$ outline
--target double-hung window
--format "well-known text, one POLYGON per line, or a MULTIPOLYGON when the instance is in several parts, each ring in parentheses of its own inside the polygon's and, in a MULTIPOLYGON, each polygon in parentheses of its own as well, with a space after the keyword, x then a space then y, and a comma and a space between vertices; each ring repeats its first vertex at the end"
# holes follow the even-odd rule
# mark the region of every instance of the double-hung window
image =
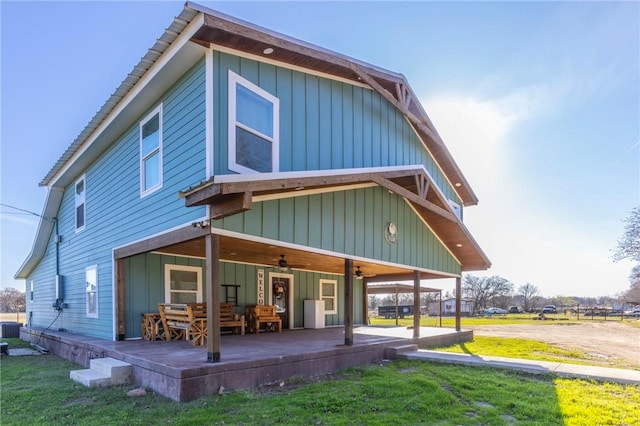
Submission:
POLYGON ((86 224, 86 182, 85 175, 75 182, 74 188, 75 210, 75 228, 76 232, 80 231, 84 229, 86 224))
POLYGON ((267 173, 279 171, 279 99, 271 94, 229 70, 229 169, 239 173, 267 173))
POLYGON ((337 281, 331 280, 321 279, 320 282, 321 299, 324 303, 325 314, 337 314, 338 310, 337 305, 337 281))
POLYGON ((140 188, 141 196, 147 195, 162 187, 162 105, 160 105, 145 118, 140 124, 140 188))
POLYGON ((202 268, 199 267, 165 264, 165 301, 168 303, 191 303, 202 302, 202 268))
POLYGON ((85 272, 86 278, 86 316, 91 317, 98 318, 98 285, 97 266, 95 265, 86 268, 85 272))

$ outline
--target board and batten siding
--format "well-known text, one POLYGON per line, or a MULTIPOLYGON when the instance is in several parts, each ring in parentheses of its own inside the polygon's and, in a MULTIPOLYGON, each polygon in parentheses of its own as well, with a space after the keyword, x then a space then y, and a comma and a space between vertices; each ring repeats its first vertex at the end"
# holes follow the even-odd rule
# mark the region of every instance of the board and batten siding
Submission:
POLYGON ((214 227, 333 252, 454 274, 460 274, 460 264, 442 244, 403 198, 380 187, 358 189, 285 198, 254 203, 251 210, 211 223, 214 227), (387 243, 384 233, 385 226, 390 222, 396 223, 398 230, 397 242, 393 244, 387 243))
MULTIPOLYGON (((138 240, 198 219, 205 215, 205 208, 185 208, 183 200, 178 197, 177 192, 206 179, 205 110, 205 67, 203 59, 188 71, 143 114, 92 164, 84 171, 86 190, 86 228, 79 233, 74 230, 74 184, 66 188, 58 215, 58 226, 62 241, 59 246, 60 273, 64 278, 65 300, 67 306, 58 322, 71 331, 109 339, 113 337, 113 248, 138 240), (162 102, 163 107, 163 163, 162 188, 144 197, 140 198, 139 121, 162 102), (98 318, 87 318, 85 311, 85 267, 98 265, 98 318)), ((51 240, 45 256, 28 281, 38 276, 36 283, 47 281, 55 263, 55 247, 51 240)), ((47 327, 52 318, 49 311, 36 304, 28 305, 26 310, 34 312, 32 325, 47 327)))
POLYGON ((232 71, 262 88, 278 98, 280 103, 280 152, 279 163, 281 172, 411 165, 423 164, 447 198, 461 205, 460 199, 410 125, 401 113, 377 92, 362 87, 221 52, 215 51, 213 55, 214 107, 214 166, 215 174, 231 174, 228 165, 228 71, 232 71))
MULTIPOLYGON (((158 312, 158 303, 165 303, 165 281, 164 272, 166 264, 202 267, 203 276, 203 300, 206 300, 206 286, 204 286, 205 259, 154 253, 146 253, 124 259, 125 277, 127 284, 125 314, 126 321, 125 334, 126 338, 140 337, 140 321, 144 312, 158 312)), ((306 271, 292 270, 294 286, 294 327, 304 327, 304 299, 320 300, 320 279, 336 280, 338 284, 337 291, 338 313, 325 316, 325 322, 327 326, 344 324, 344 280, 342 276, 306 271)), ((259 268, 265 272, 265 280, 268 281, 270 272, 280 272, 272 267, 235 263, 222 261, 220 265, 219 276, 221 284, 239 285, 237 305, 235 307, 235 314, 245 314, 245 306, 257 304, 257 275, 259 268)), ((357 324, 362 317, 363 284, 358 279, 354 286, 354 317, 357 324)), ((221 292, 221 302, 224 302, 224 291, 221 292)))

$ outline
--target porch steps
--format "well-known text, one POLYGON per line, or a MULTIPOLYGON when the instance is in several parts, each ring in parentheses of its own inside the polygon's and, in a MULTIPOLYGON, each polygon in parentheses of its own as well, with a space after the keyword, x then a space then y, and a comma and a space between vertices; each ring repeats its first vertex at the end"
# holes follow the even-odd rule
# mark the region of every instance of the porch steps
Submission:
POLYGON ((418 352, 418 344, 400 344, 402 345, 389 346, 384 348, 384 357, 387 359, 394 359, 398 358, 401 354, 405 354, 409 352, 418 352))
POLYGON ((132 367, 130 364, 111 358, 100 358, 90 360, 90 369, 76 370, 70 372, 71 379, 88 387, 102 387, 114 385, 121 385, 131 383, 132 367))

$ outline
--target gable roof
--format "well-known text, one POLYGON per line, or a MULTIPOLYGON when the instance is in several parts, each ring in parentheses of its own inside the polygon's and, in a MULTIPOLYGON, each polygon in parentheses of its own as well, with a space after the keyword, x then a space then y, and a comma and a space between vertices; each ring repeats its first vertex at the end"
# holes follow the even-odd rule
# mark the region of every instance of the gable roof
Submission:
POLYGON ((208 47, 212 44, 248 53, 267 59, 313 70, 360 84, 366 84, 379 93, 403 113, 452 185, 465 206, 478 204, 477 197, 452 157, 404 76, 396 73, 258 26, 188 1, 182 10, 152 47, 147 52, 57 161, 40 183, 41 186, 64 186, 73 176, 60 180, 62 172, 75 162, 85 165, 98 156, 104 148, 95 150, 82 161, 82 150, 103 132, 108 120, 125 103, 129 102, 130 93, 139 85, 180 37, 187 35, 190 41, 208 47), (264 54, 266 48, 274 49, 272 53, 264 54), (193 23, 192 28, 187 32, 187 27, 193 23))
MULTIPOLYGON (((187 2, 181 12, 172 22, 65 151, 39 184, 50 188, 43 211, 57 212, 61 202, 57 192, 70 183, 107 149, 121 129, 131 125, 153 99, 153 94, 167 89, 177 76, 203 56, 204 48, 213 45, 234 49, 275 61, 320 72, 336 78, 370 86, 403 113, 452 185, 465 206, 477 204, 478 199, 465 178, 403 75, 390 71, 261 27, 216 11, 192 2, 187 2), (264 53, 268 46, 274 50, 268 55, 264 53)), ((44 256, 47 241, 51 233, 50 227, 41 219, 31 252, 17 273, 15 278, 26 278, 44 256)))

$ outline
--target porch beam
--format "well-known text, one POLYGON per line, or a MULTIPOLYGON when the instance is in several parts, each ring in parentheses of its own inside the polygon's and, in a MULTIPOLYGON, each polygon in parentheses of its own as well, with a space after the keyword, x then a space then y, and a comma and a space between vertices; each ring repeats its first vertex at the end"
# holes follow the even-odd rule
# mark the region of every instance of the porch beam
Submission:
POLYGON ((220 219, 250 210, 252 207, 252 192, 242 192, 240 193, 230 194, 217 200, 212 204, 210 205, 211 213, 211 218, 215 220, 220 219))
POLYGON ((413 338, 416 339, 420 337, 420 318, 421 320, 420 311, 420 297, 421 293, 420 288, 420 271, 416 270, 414 272, 414 282, 413 295, 414 299, 413 308, 413 338))
POLYGON ((220 247, 218 235, 209 233, 205 237, 206 269, 206 278, 205 278, 207 297, 206 296, 207 310, 207 362, 216 363, 221 361, 220 314, 220 283, 219 274, 220 247))
POLYGON ((345 346, 353 346, 353 280, 354 282, 353 273, 354 271, 352 259, 345 259, 345 270, 344 281, 345 281, 344 292, 345 325, 345 346))
POLYGON ((176 230, 135 243, 126 246, 115 250, 114 255, 115 259, 120 259, 156 250, 168 246, 201 237, 210 233, 209 228, 197 228, 189 225, 176 230))

